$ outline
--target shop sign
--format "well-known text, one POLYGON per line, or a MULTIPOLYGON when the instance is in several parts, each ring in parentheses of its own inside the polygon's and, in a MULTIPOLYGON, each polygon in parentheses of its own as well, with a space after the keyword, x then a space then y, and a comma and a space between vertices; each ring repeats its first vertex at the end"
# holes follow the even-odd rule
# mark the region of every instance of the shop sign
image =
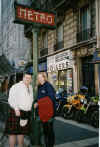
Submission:
POLYGON ((51 12, 44 10, 45 11, 41 10, 37 10, 27 6, 21 5, 15 3, 15 21, 13 22, 18 23, 24 24, 26 23, 34 25, 38 27, 42 27, 43 25, 43 27, 54 28, 56 27, 56 16, 54 12, 51 12))
POLYGON ((72 68, 73 67, 73 63, 72 54, 70 51, 66 51, 62 53, 60 53, 58 54, 47 58, 47 66, 48 72, 56 71, 60 70, 69 69, 67 68, 72 68))
POLYGON ((47 71, 47 62, 43 62, 39 64, 38 67, 39 72, 46 71, 47 71))
POLYGON ((72 52, 68 50, 68 51, 61 53, 56 55, 55 58, 56 61, 54 62, 60 62, 66 60, 72 60, 72 52))
POLYGON ((100 50, 96 50, 94 53, 93 57, 93 61, 91 62, 96 63, 100 63, 100 50))
POLYGON ((26 63, 26 61, 24 60, 19 60, 18 63, 19 68, 20 67, 25 65, 26 63))

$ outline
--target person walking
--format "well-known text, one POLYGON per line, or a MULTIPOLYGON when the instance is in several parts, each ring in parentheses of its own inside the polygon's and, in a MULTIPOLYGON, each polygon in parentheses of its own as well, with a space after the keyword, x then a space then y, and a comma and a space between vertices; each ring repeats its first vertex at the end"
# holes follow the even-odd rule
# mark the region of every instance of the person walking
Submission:
POLYGON ((18 83, 13 85, 10 90, 9 92, 9 96, 8 101, 10 107, 8 115, 8 118, 6 124, 5 130, 5 134, 9 136, 9 146, 11 147, 15 147, 16 143, 16 140, 18 143, 18 147, 23 147, 24 145, 24 135, 28 135, 30 133, 31 125, 30 116, 31 118, 31 111, 33 100, 33 90, 31 85, 32 79, 31 73, 29 72, 25 72, 23 76, 23 80, 18 83))
MULTIPOLYGON (((47 80, 47 78, 46 73, 39 73, 37 78, 38 84, 38 88, 37 101, 34 105, 34 108, 38 108, 38 112, 42 104, 42 103, 39 101, 44 100, 42 99, 47 100, 43 98, 45 98, 49 97, 52 102, 53 106, 53 112, 54 112, 52 116, 48 119, 46 118, 48 118, 48 114, 45 114, 47 115, 44 119, 44 121, 41 117, 40 114, 41 112, 39 113, 40 119, 42 123, 44 136, 45 147, 53 147, 55 142, 55 136, 53 126, 55 111, 55 91, 53 87, 47 80)), ((42 113, 48 112, 47 111, 48 108, 46 108, 50 106, 48 104, 49 100, 47 103, 48 106, 44 107, 46 106, 44 106, 41 108, 45 110, 42 110, 45 111, 45 112, 42 113)), ((43 114, 43 116, 45 115, 43 114)))

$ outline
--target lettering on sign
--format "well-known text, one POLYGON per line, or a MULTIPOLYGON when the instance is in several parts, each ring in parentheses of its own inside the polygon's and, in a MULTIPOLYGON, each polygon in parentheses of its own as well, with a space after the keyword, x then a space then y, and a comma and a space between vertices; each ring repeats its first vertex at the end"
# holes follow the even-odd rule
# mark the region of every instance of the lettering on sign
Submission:
POLYGON ((32 23, 45 25, 52 26, 50 27, 56 26, 55 19, 55 13, 49 12, 43 12, 39 10, 34 10, 36 9, 31 8, 16 4, 15 7, 15 13, 16 13, 15 17, 16 15, 15 22, 18 22, 19 20, 20 24, 23 20, 23 23, 32 23))
POLYGON ((54 65, 52 65, 48 66, 48 71, 52 72, 53 71, 63 70, 68 68, 69 67, 70 67, 68 63, 69 62, 64 62, 66 63, 61 63, 54 65))
POLYGON ((69 68, 73 68, 74 64, 73 55, 72 57, 72 52, 68 50, 66 51, 65 51, 61 53, 59 53, 53 56, 47 58, 47 62, 48 72, 51 72, 60 70, 64 70, 69 68))
POLYGON ((72 55, 71 51, 69 52, 68 50, 67 52, 61 53, 55 56, 55 62, 58 62, 66 60, 71 60, 72 59, 72 55))

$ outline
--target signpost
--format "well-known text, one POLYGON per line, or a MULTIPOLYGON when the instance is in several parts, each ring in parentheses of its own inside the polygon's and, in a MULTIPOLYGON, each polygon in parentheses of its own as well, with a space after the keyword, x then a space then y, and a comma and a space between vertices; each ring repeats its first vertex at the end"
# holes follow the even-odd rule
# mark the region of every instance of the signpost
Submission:
MULTIPOLYGON (((32 25, 33 29, 32 28, 33 38, 33 67, 34 71, 33 76, 33 87, 34 99, 36 99, 37 87, 36 81, 38 70, 38 34, 39 28, 55 29, 56 27, 56 13, 52 11, 45 10, 41 10, 37 9, 27 6, 15 3, 14 5, 15 11, 15 18, 14 23, 23 24, 28 24, 32 25)), ((39 125, 37 128, 37 123, 34 119, 32 125, 34 130, 33 131, 31 137, 31 141, 32 141, 34 145, 39 145, 41 144, 40 139, 40 130, 41 132, 39 125), (36 125, 36 129, 35 127, 36 125)), ((32 109, 34 109, 33 107, 32 109)))

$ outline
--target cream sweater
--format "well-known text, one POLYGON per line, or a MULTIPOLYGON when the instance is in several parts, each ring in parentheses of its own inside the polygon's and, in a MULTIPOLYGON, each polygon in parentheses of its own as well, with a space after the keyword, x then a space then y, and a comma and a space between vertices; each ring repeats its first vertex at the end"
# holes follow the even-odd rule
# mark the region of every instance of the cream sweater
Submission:
POLYGON ((29 85, 29 91, 28 89, 24 83, 23 82, 23 81, 20 82, 12 86, 10 90, 9 95, 8 102, 13 109, 18 110, 30 111, 32 107, 33 99, 33 90, 31 85, 29 85))

